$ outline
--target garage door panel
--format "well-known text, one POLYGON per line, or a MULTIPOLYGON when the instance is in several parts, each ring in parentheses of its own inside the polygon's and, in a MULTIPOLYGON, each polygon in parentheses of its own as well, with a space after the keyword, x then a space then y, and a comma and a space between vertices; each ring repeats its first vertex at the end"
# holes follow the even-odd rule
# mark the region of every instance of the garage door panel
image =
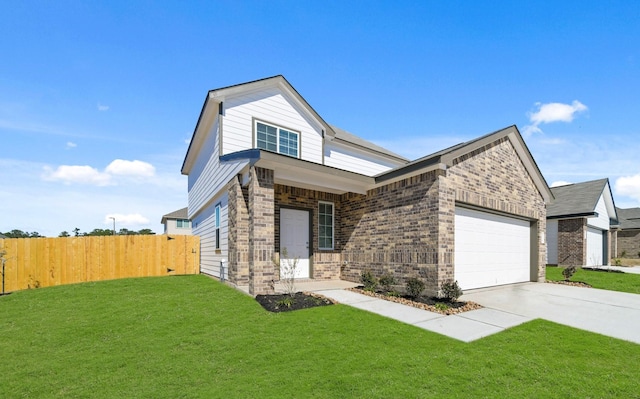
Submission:
POLYGON ((456 208, 455 225, 455 277, 463 290, 498 285, 529 281, 530 277, 530 237, 531 231, 530 222, 522 220, 464 208, 456 208))

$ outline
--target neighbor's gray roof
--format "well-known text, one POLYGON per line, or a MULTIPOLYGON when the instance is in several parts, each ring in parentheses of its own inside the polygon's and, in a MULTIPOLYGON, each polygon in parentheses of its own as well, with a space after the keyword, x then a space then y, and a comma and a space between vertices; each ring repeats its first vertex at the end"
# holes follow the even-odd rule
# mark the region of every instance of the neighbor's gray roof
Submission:
POLYGON ((188 207, 186 207, 172 212, 163 216, 160 223, 164 224, 167 219, 188 219, 188 207))
POLYGON ((547 212, 547 218, 555 218, 573 216, 577 217, 582 216, 590 216, 594 214, 599 199, 602 194, 606 184, 608 183, 608 178, 556 187, 550 187, 555 199, 548 205, 547 212))
POLYGON ((334 130, 336 139, 350 143, 354 145, 386 155, 408 163, 409 160, 400 155, 380 146, 374 144, 370 142, 331 124, 331 128, 334 130))
POLYGON ((628 208, 626 209, 616 208, 619 220, 619 226, 622 230, 629 229, 640 229, 640 208, 628 208))

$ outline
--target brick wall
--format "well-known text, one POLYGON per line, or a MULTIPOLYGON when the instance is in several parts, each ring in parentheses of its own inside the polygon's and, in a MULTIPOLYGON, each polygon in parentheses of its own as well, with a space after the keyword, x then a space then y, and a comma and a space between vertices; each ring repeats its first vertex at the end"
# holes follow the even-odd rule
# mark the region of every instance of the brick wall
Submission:
MULTIPOLYGON (((546 245, 542 238, 546 233, 546 207, 540 194, 508 138, 506 137, 454 160, 453 165, 447 172, 447 178, 451 181, 451 185, 455 192, 455 201, 469 204, 531 219, 536 224, 535 229, 537 233, 537 281, 544 281, 545 277, 546 257, 546 245)), ((440 209, 449 212, 456 205, 448 202, 440 209)), ((444 234, 453 234, 455 228, 448 228, 444 234)))
POLYGON ((640 250, 640 229, 631 229, 629 230, 621 230, 617 232, 617 256, 622 257, 623 250, 625 253, 625 258, 638 258, 640 250))
POLYGON ((251 167, 248 191, 249 233, 249 292, 254 295, 261 294, 269 294, 274 292, 274 285, 276 277, 275 268, 273 261, 274 257, 274 174, 273 170, 251 167))
POLYGON ((564 219, 558 221, 558 265, 567 266, 581 266, 586 264, 586 242, 585 238, 587 226, 585 218, 575 218, 573 219, 564 219))
POLYGON ((229 244, 229 266, 228 273, 229 281, 237 285, 249 285, 249 222, 248 199, 248 188, 242 188, 239 180, 241 176, 235 176, 228 185, 228 202, 229 244))
POLYGON ((365 195, 351 193, 343 195, 341 207, 341 221, 338 232, 339 239, 343 246, 343 264, 342 278, 351 281, 359 282, 361 272, 369 268, 377 277, 388 272, 394 274, 400 285, 404 285, 408 277, 419 277, 424 280, 430 293, 437 291, 438 281, 437 267, 438 263, 439 192, 438 175, 443 171, 434 171, 422 174, 371 190, 365 195))
POLYGON ((339 225, 341 218, 341 195, 276 184, 275 184, 275 250, 279 253, 280 243, 280 210, 283 208, 290 208, 310 211, 312 224, 311 228, 312 236, 309 237, 312 251, 310 258, 311 272, 310 276, 315 279, 323 280, 332 279, 340 279, 341 252, 342 244, 340 237, 334 237, 334 250, 320 250, 318 246, 318 240, 317 236, 318 228, 318 201, 332 202, 334 205, 334 230, 340 231, 339 225))

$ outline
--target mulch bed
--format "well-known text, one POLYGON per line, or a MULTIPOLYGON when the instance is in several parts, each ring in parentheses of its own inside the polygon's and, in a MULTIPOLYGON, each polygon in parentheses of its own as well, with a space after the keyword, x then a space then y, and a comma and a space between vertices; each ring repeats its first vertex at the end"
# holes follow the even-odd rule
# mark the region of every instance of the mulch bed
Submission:
POLYGON ((592 286, 584 282, 574 281, 567 281, 563 280, 559 281, 555 281, 547 280, 546 283, 564 285, 580 287, 589 288, 593 288, 592 286))
POLYGON ((411 299, 401 296, 390 296, 380 292, 366 291, 360 288, 349 288, 348 290, 365 295, 398 303, 429 311, 446 315, 452 315, 483 308, 481 305, 471 301, 465 302, 460 301, 450 302, 444 299, 429 297, 422 297, 411 299), (443 304, 447 306, 447 309, 444 309, 436 307, 437 304, 443 304))
POLYGON ((298 292, 292 295, 286 294, 258 295, 255 297, 256 301, 265 309, 271 312, 278 313, 311 308, 321 306, 333 305, 335 302, 330 299, 318 294, 306 292, 298 292))

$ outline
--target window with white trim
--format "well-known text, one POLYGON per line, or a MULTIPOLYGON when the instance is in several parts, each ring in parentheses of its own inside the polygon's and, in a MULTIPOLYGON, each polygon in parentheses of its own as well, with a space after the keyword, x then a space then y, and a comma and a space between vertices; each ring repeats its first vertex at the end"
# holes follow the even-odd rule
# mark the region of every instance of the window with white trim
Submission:
POLYGON ((331 250, 334 249, 334 204, 329 202, 319 202, 318 219, 318 224, 319 232, 318 230, 319 249, 331 250))
POLYGON ((299 150, 299 133, 284 129, 276 126, 270 125, 260 122, 256 122, 256 144, 257 148, 263 149, 298 158, 299 150))
POLYGON ((176 223, 177 228, 190 228, 190 223, 188 219, 178 219, 177 218, 176 223))
POLYGON ((218 203, 215 207, 215 249, 220 249, 221 245, 220 244, 220 228, 221 222, 220 224, 221 207, 218 203))

